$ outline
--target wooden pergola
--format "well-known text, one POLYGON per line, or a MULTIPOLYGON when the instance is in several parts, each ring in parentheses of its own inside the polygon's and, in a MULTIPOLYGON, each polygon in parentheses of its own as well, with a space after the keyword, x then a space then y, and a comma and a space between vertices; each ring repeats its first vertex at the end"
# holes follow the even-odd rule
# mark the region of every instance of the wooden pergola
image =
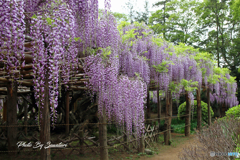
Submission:
MULTIPOLYGON (((3 110, 3 117, 7 122, 7 126, 13 126, 17 125, 17 99, 19 95, 26 101, 28 101, 25 96, 26 95, 31 93, 32 104, 34 107, 35 97, 34 99, 33 80, 33 58, 31 50, 33 39, 27 36, 24 44, 25 48, 24 54, 25 58, 20 61, 25 61, 26 66, 22 67, 18 67, 16 71, 14 71, 16 76, 22 75, 20 76, 24 77, 20 80, 14 80, 10 78, 7 74, 7 72, 3 69, 5 60, 0 61, 0 95, 6 96, 7 102, 4 106, 3 110)), ((69 88, 65 95, 66 109, 65 107, 66 117, 66 134, 70 133, 69 132, 69 91, 88 90, 84 82, 89 81, 85 76, 83 68, 85 57, 81 57, 81 54, 79 54, 78 61, 77 72, 74 72, 73 77, 69 80, 68 84, 60 83, 60 85, 64 87, 69 86, 69 88)), ((167 92, 165 99, 166 101, 165 124, 166 129, 169 129, 169 131, 164 133, 165 144, 170 144, 172 109, 172 97, 170 92, 167 92)), ((42 143, 50 141, 50 119, 49 106, 47 105, 42 111, 43 115, 42 120, 40 138, 42 143)), ((150 84, 149 88, 148 86, 147 107, 146 118, 150 118, 149 91, 157 90, 158 108, 158 121, 160 125, 161 111, 161 106, 159 94, 159 88, 154 85, 155 84, 150 84)), ((8 136, 8 150, 17 150, 16 141, 17 127, 8 127, 7 138, 8 136)), ((190 135, 190 107, 188 95, 186 93, 186 102, 187 100, 186 112, 187 116, 185 120, 185 135, 188 136, 190 135)), ((197 99, 198 103, 197 112, 198 119, 197 121, 198 125, 197 129, 200 130, 202 116, 201 111, 200 87, 197 92, 197 99)), ((50 152, 50 148, 48 149, 43 149, 41 152, 41 156, 49 160, 50 152)), ((25 105, 24 110, 24 124, 27 125, 27 113, 29 111, 25 105)), ((210 108, 209 89, 207 90, 208 96, 208 115, 210 115, 210 108)), ((100 130, 101 134, 106 132, 106 125, 101 125, 100 130)), ((101 122, 106 124, 106 119, 102 118, 101 122)), ((144 147, 140 145, 140 150, 142 153, 144 147)), ((211 122, 211 116, 209 116, 209 125, 211 122)), ((103 146, 106 146, 105 142, 102 142, 103 146)), ((46 87, 45 90, 47 94, 48 89, 46 87)), ((25 129, 25 133, 27 133, 27 126, 25 129)), ((106 150, 103 150, 103 153, 106 153, 106 150)), ((104 135, 106 138, 107 136, 105 133, 104 135)), ((2 49, 7 49, 6 47, 2 49)), ((11 152, 8 153, 12 154, 11 152)))
MULTIPOLYGON (((8 150, 12 151, 17 149, 16 143, 16 138, 18 130, 16 126, 17 124, 17 100, 20 95, 25 101, 26 101, 32 105, 36 109, 38 109, 34 103, 36 102, 34 97, 33 82, 34 75, 33 74, 33 58, 32 53, 30 50, 34 41, 31 37, 27 36, 26 35, 24 44, 25 48, 24 55, 24 59, 21 59, 22 62, 25 61, 25 67, 17 67, 17 70, 14 70, 14 76, 22 76, 22 80, 15 80, 10 77, 4 69, 4 62, 7 62, 7 60, 0 60, 0 95, 7 100, 3 107, 3 120, 6 121, 8 128, 7 134, 8 140, 8 150), (27 100, 26 95, 31 93, 32 103, 27 100), (12 125, 14 127, 8 127, 12 125)), ((74 74, 67 84, 63 83, 58 84, 64 87, 68 86, 68 90, 65 95, 66 109, 65 107, 66 117, 66 134, 70 133, 69 132, 69 92, 74 91, 83 90, 87 90, 84 83, 89 80, 85 78, 83 67, 85 57, 78 57, 78 66, 74 66, 78 70, 74 72, 69 73, 74 74)), ((50 119, 49 106, 46 106, 42 111, 43 117, 41 127, 41 131, 40 138, 42 143, 50 141, 50 119)), ((50 147, 49 149, 43 149, 41 155, 47 159, 48 159, 50 151, 50 147)), ((29 111, 26 105, 24 108, 24 124, 27 125, 27 115, 29 111)), ((27 127, 25 127, 25 133, 27 133, 27 127)), ((0 49, 7 49, 7 47, 3 47, 0 49)), ((0 54, 8 54, 4 52, 0 54)), ((9 154, 13 154, 10 151, 9 154)))

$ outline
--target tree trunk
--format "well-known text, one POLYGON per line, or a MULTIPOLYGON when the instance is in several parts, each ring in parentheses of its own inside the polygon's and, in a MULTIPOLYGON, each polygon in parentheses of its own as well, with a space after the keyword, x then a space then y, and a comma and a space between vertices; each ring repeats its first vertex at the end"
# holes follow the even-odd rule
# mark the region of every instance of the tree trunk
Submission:
MULTIPOLYGON (((47 145, 45 144, 50 141, 50 120, 49 103, 49 90, 48 75, 48 71, 47 74, 45 77, 45 81, 44 96, 44 107, 42 108, 41 109, 42 118, 40 119, 41 125, 40 138, 41 144, 47 145)), ((51 149, 50 148, 46 148, 42 147, 41 152, 41 159, 44 160, 51 160, 51 157, 50 153, 51 149)))
MULTIPOLYGON (((220 62, 219 49, 219 35, 218 37, 219 33, 218 34, 219 30, 219 24, 218 26, 219 22, 219 19, 217 18, 219 18, 217 13, 216 14, 215 12, 216 18, 217 31, 216 29, 217 33, 217 48, 216 46, 217 52, 217 57, 218 67, 220 67, 220 62)), ((216 4, 216 12, 217 12, 218 8, 217 3, 216 4)))
POLYGON ((186 112, 185 123, 185 136, 190 136, 190 115, 191 117, 190 112, 190 106, 189 99, 187 91, 186 92, 185 96, 186 102, 186 110, 185 114, 186 112))
POLYGON ((200 132, 201 128, 202 117, 201 108, 201 91, 200 86, 197 91, 197 130, 199 130, 200 132))
POLYGON ((99 132, 100 148, 101 146, 100 151, 100 160, 108 160, 108 155, 107 140, 107 120, 105 111, 105 107, 103 108, 103 112, 102 114, 104 115, 100 115, 100 121, 99 132))
POLYGON ((65 130, 66 128, 65 133, 66 131, 66 137, 69 133, 69 91, 67 91, 65 95, 66 101, 65 100, 66 106, 66 127, 65 130))
POLYGON ((210 104, 210 93, 209 95, 210 90, 211 89, 207 88, 207 98, 208 112, 208 123, 209 127, 211 124, 211 117, 210 104))
MULTIPOLYGON (((16 127, 17 123, 17 90, 18 86, 16 81, 12 82, 14 83, 8 82, 7 85, 7 101, 7 125, 10 126, 15 126, 13 127, 8 127, 7 137, 8 143, 8 151, 16 151, 17 149, 17 138, 18 128, 16 127)), ((14 155, 17 153, 15 152, 9 152, 9 155, 14 155)))

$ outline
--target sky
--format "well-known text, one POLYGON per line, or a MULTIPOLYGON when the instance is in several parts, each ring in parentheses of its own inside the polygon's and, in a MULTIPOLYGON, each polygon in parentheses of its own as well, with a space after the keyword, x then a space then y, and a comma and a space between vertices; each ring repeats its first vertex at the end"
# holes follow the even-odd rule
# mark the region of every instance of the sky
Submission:
MULTIPOLYGON (((128 14, 128 12, 126 8, 125 9, 126 5, 126 3, 130 0, 111 0, 111 11, 113 12, 117 12, 121 13, 128 14)), ((135 4, 133 9, 139 12, 144 11, 144 8, 145 0, 131 0, 132 3, 135 4)), ((149 4, 149 11, 154 11, 158 9, 156 8, 152 8, 152 4, 160 0, 148 0, 149 4)), ((99 3, 99 8, 102 9, 104 8, 104 0, 100 0, 98 1, 99 3)))

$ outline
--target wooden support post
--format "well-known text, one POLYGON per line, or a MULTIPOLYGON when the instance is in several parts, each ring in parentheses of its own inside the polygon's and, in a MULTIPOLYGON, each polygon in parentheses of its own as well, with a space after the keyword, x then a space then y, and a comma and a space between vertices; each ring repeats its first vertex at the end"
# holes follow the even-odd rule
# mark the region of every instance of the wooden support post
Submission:
POLYGON ((145 151, 145 147, 144 143, 145 145, 144 140, 144 134, 142 134, 142 137, 140 139, 140 143, 138 149, 139 154, 140 153, 144 153, 145 151))
POLYGON ((226 111, 227 109, 224 101, 223 104, 223 118, 226 114, 226 111))
POLYGON ((191 109, 190 108, 190 104, 188 95, 187 90, 185 95, 186 103, 186 110, 185 114, 186 112, 185 121, 185 136, 190 136, 190 120, 191 114, 190 113, 191 109))
MULTIPOLYGON (((129 138, 126 133, 123 138, 124 139, 124 143, 127 142, 124 146, 124 148, 128 151, 130 151, 129 146, 129 142, 128 144, 129 138)), ((124 128, 126 129, 126 125, 124 128)))
MULTIPOLYGON (((47 71, 47 75, 45 79, 44 96, 44 107, 42 108, 41 109, 42 118, 40 119, 41 121, 41 123, 40 138, 41 144, 47 145, 45 144, 50 141, 50 120, 49 103, 49 88, 48 77, 48 73, 47 71)), ((41 152, 41 159, 44 160, 51 160, 51 153, 50 155, 51 148, 46 148, 42 147, 41 152)))
POLYGON ((210 90, 211 89, 207 88, 207 98, 208 112, 208 123, 209 127, 211 124, 211 117, 210 104, 210 93, 209 95, 210 90))
POLYGON ((7 98, 3 105, 3 122, 6 122, 7 120, 7 98))
POLYGON ((84 150, 82 149, 84 146, 84 141, 83 137, 84 139, 84 134, 83 130, 80 130, 78 134, 79 137, 83 139, 80 139, 79 142, 80 146, 81 150, 80 148, 80 154, 84 154, 84 150))
MULTIPOLYGON (((27 101, 24 100, 23 102, 24 112, 24 125, 27 125, 28 113, 27 105, 28 105, 27 101)), ((27 126, 25 126, 24 130, 26 137, 27 135, 27 126)))
POLYGON ((100 160, 108 160, 108 155, 107 140, 107 119, 106 114, 105 107, 103 107, 103 112, 102 114, 104 115, 100 115, 100 121, 99 119, 100 124, 99 128, 99 132, 100 148, 100 160))
MULTIPOLYGON (((166 116, 164 126, 165 130, 168 130, 169 128, 169 115, 170 117, 169 110, 169 95, 167 90, 166 93, 166 103, 165 118, 166 116)), ((164 141, 165 145, 169 145, 169 131, 165 131, 164 134, 164 141)))
POLYGON ((225 107, 225 103, 224 101, 221 105, 221 117, 224 117, 225 115, 225 111, 226 111, 225 107))
MULTIPOLYGON (((150 119, 151 117, 151 116, 150 113, 151 115, 150 108, 150 101, 149 90, 149 86, 147 89, 147 110, 146 119, 150 119)), ((145 122, 148 124, 150 124, 150 120, 149 120, 145 122)))
POLYGON ((197 130, 201 131, 199 130, 201 130, 202 117, 201 102, 201 93, 200 86, 197 91, 197 130))
POLYGON ((160 129, 161 119, 160 121, 161 115, 161 100, 159 94, 159 87, 157 90, 157 103, 158 111, 157 109, 158 115, 158 126, 160 129))
MULTIPOLYGON (((171 136, 171 128, 172 114, 172 95, 170 90, 169 95, 169 117, 170 115, 169 120, 169 141, 171 142, 172 137, 171 136)), ((170 146, 170 143, 169 144, 170 146)))
MULTIPOLYGON (((31 110, 30 119, 34 119, 35 115, 37 115, 38 111, 39 108, 38 108, 36 104, 36 100, 34 94, 35 93, 30 93, 31 100, 33 108, 35 108, 35 112, 34 114, 33 109, 31 110)), ((30 91, 34 92, 34 88, 32 85, 30 88, 30 91)))
POLYGON ((66 100, 65 98, 66 108, 66 129, 65 127, 66 131, 65 134, 66 132, 66 137, 69 133, 69 91, 67 91, 65 95, 66 100))
MULTIPOLYGON (((17 123, 17 88, 18 86, 16 81, 12 82, 7 82, 7 100, 8 98, 7 105, 7 125, 10 126, 7 130, 8 130, 7 135, 8 147, 8 151, 16 151, 17 149, 17 138, 18 128, 16 127, 17 123), (11 125, 13 126, 15 127, 11 127, 11 125)), ((9 155, 14 155, 17 153, 15 152, 9 152, 9 155)))

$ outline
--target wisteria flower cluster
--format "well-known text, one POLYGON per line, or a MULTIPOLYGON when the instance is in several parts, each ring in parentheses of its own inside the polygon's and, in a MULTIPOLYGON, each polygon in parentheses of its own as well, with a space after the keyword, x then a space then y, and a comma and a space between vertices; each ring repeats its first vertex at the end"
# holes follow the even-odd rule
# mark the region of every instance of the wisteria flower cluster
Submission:
POLYGON ((16 74, 17 68, 17 67, 21 66, 23 62, 20 60, 24 59, 24 49, 25 34, 24 36, 25 27, 24 16, 25 18, 24 11, 24 1, 20 0, 1 0, 0 3, 0 61, 4 62, 5 66, 4 69, 8 72, 6 73, 15 79, 19 78, 18 74, 16 74), (7 61, 3 61, 4 59, 7 61))
POLYGON ((58 102, 59 88, 59 80, 60 78, 62 83, 67 83, 67 82, 71 76, 70 74, 70 70, 75 70, 74 67, 76 63, 77 52, 73 38, 75 35, 72 29, 74 28, 75 24, 75 20, 72 11, 67 3, 58 3, 52 2, 51 4, 47 3, 45 7, 48 9, 32 16, 31 36, 36 40, 33 43, 33 64, 35 97, 38 101, 37 105, 40 107, 44 107, 44 88, 46 80, 48 78, 49 90, 49 94, 51 109, 51 113, 52 121, 55 122, 56 120, 58 102))

